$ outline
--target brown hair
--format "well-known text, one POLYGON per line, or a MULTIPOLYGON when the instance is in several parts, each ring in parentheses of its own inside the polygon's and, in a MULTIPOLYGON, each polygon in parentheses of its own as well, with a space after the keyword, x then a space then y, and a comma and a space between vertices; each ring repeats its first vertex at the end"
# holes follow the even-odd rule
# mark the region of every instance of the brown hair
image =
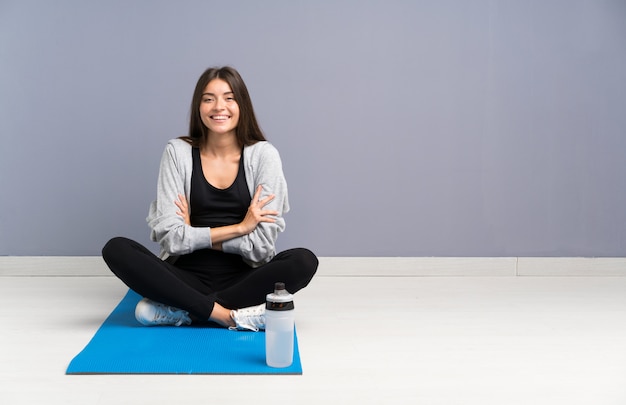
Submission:
POLYGON ((194 91, 191 104, 190 123, 188 136, 180 137, 195 147, 198 147, 205 142, 208 135, 208 129, 202 122, 199 111, 204 90, 210 81, 217 79, 221 79, 227 82, 234 94, 234 97, 239 107, 240 114, 238 124, 236 128, 236 136, 240 147, 251 145, 259 141, 264 141, 265 138, 257 122, 250 97, 246 86, 239 73, 232 67, 227 66, 223 67, 215 67, 207 69, 199 78, 194 91))

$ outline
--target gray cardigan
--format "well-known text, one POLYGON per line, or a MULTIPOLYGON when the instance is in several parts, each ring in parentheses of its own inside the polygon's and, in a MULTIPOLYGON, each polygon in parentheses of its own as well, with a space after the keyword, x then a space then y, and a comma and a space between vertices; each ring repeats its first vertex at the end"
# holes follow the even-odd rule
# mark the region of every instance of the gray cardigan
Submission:
MULTIPOLYGON (((211 229, 207 227, 193 227, 186 224, 181 216, 176 214, 177 208, 174 203, 180 193, 190 201, 191 181, 193 163, 191 145, 180 139, 173 139, 168 142, 161 160, 157 189, 157 199, 151 203, 147 220, 151 230, 151 239, 159 243, 161 247, 160 258, 165 259, 171 256, 177 256, 190 253, 198 249, 211 248, 211 229)), ((252 267, 257 267, 271 260, 275 255, 275 243, 279 232, 285 231, 285 222, 282 215, 289 210, 287 187, 279 154, 275 147, 265 141, 244 147, 243 154, 245 176, 251 198, 258 185, 263 185, 263 196, 274 194, 275 198, 264 208, 279 211, 275 223, 261 222, 252 233, 223 242, 221 247, 224 252, 238 254, 252 267)))

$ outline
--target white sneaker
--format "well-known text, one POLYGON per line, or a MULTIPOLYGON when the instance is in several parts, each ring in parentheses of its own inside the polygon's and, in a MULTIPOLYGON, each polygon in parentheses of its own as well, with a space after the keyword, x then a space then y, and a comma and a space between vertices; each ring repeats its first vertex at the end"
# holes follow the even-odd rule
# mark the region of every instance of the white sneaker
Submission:
POLYGON ((143 298, 137 305, 135 311, 135 317, 140 323, 146 326, 168 325, 173 326, 190 325, 192 321, 187 311, 186 311, 159 303, 146 298, 143 298))
POLYGON ((248 330, 256 332, 265 329, 265 311, 266 303, 260 305, 236 310, 231 310, 231 318, 236 322, 236 327, 229 327, 230 330, 248 330))

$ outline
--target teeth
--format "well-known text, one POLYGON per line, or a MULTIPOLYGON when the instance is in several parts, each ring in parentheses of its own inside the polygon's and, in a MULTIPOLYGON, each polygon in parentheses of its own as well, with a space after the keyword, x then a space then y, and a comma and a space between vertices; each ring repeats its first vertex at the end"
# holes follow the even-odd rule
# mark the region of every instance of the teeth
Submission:
POLYGON ((224 120, 229 118, 228 116, 220 115, 218 116, 213 116, 211 117, 215 120, 224 120))

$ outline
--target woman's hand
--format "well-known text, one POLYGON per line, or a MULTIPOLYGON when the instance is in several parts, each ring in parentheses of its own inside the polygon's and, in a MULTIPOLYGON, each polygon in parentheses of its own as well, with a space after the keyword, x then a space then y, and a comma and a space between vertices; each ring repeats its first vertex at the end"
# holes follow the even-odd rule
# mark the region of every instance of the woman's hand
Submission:
POLYGON ((275 196, 273 194, 268 196, 261 200, 260 198, 263 186, 259 185, 256 190, 246 214, 243 220, 240 224, 242 232, 247 235, 253 231, 259 223, 264 222, 274 223, 276 220, 270 216, 277 216, 279 211, 271 210, 264 210, 263 208, 273 200, 275 196))
MULTIPOLYGON (((236 225, 225 226, 212 228, 211 232, 212 248, 217 250, 221 250, 222 242, 240 236, 249 234, 254 231, 258 224, 262 222, 275 223, 276 219, 271 217, 279 215, 278 211, 262 209, 273 200, 275 196, 273 194, 261 199, 262 186, 260 184, 257 188, 243 221, 236 225)), ((182 217, 187 225, 191 225, 189 206, 185 196, 179 194, 178 200, 174 201, 179 210, 175 213, 182 217)))
POLYGON ((175 205, 180 209, 176 213, 176 214, 182 217, 187 225, 191 225, 190 218, 189 207, 186 199, 184 195, 178 194, 178 200, 174 201, 175 205))

